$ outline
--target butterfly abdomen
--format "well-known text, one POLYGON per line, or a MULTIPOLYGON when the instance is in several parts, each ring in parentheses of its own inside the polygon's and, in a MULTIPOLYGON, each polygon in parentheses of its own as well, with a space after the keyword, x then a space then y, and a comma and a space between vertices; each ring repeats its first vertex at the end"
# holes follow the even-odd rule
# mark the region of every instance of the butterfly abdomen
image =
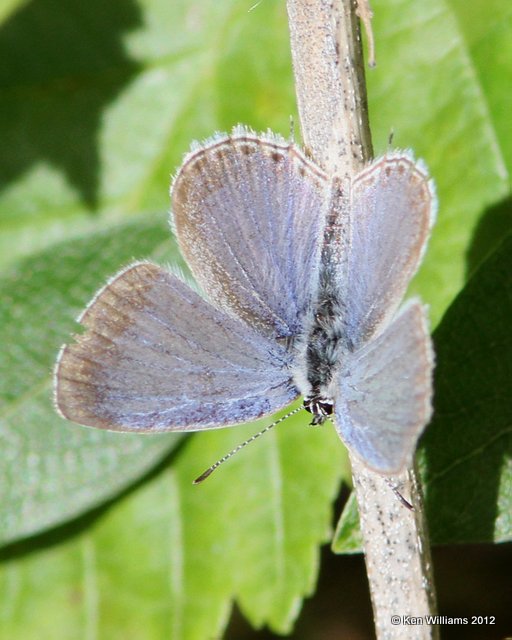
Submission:
POLYGON ((343 306, 328 274, 323 272, 320 279, 320 291, 315 306, 310 312, 310 319, 309 326, 302 343, 299 347, 302 353, 298 358, 302 365, 300 373, 294 377, 298 389, 304 396, 304 407, 314 415, 312 424, 321 424, 333 410, 333 399, 331 391, 331 384, 335 371, 339 367, 344 335, 343 324, 343 306))
POLYGON ((335 298, 324 298, 317 307, 308 338, 306 354, 307 378, 312 388, 313 393, 319 392, 329 384, 332 378, 335 368, 339 363, 340 352, 343 336, 342 323, 339 306, 335 298))

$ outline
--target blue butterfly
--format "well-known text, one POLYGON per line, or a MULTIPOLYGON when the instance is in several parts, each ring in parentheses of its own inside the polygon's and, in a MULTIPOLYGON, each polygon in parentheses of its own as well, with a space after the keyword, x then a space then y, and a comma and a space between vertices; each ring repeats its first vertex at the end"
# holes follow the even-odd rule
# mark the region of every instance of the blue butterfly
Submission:
POLYGON ((59 413, 74 422, 103 429, 140 432, 191 431, 223 427, 273 414, 301 395, 315 425, 331 416, 344 443, 369 467, 384 474, 396 474, 410 464, 418 438, 431 416, 433 355, 424 306, 416 298, 399 307, 409 282, 420 264, 435 214, 436 202, 432 184, 423 165, 404 152, 389 153, 368 165, 348 183, 325 173, 293 143, 271 133, 258 135, 240 126, 230 135, 218 135, 188 153, 172 185, 172 222, 182 252, 204 297, 172 273, 150 262, 135 262, 116 275, 99 291, 78 320, 87 330, 61 349, 56 368, 55 397, 59 413))

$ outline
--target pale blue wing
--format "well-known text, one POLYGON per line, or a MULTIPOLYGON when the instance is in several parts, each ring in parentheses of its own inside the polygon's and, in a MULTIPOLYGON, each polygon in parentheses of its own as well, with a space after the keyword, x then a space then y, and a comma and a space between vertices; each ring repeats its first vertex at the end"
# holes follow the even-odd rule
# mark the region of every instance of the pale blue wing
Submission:
POLYGON ((417 300, 407 305, 389 327, 377 338, 346 358, 340 377, 335 405, 335 420, 337 429, 346 445, 369 467, 384 474, 395 474, 410 464, 418 438, 431 416, 433 354, 426 322, 425 310, 417 300))
POLYGON ((219 136, 188 155, 173 184, 171 195, 173 219, 181 249, 196 279, 210 300, 267 334, 281 337, 298 335, 302 328, 302 316, 316 295, 321 245, 330 195, 330 184, 324 173, 293 144, 273 135, 256 136, 246 129, 238 128, 229 136, 219 136))
POLYGON ((269 340, 240 321, 214 308, 172 274, 151 263, 139 263, 131 266, 110 281, 96 296, 79 320, 87 329, 75 342, 63 347, 56 368, 56 405, 63 416, 80 424, 114 430, 157 431, 212 428, 244 422, 272 413, 291 402, 298 394, 290 381, 289 358, 283 346, 269 340))
POLYGON ((395 313, 415 272, 420 264, 435 214, 436 202, 432 184, 422 164, 415 161, 407 154, 397 152, 380 158, 358 174, 353 181, 351 191, 350 219, 347 224, 349 234, 346 279, 342 288, 346 302, 346 327, 348 344, 356 348, 384 329, 395 313))

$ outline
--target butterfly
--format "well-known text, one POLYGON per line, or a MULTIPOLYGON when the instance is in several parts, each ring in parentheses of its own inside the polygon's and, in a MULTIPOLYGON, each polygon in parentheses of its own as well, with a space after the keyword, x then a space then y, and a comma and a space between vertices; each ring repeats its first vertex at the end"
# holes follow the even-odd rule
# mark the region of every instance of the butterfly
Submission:
POLYGON ((418 438, 431 416, 433 355, 425 308, 417 298, 400 305, 408 284, 420 264, 435 215, 436 203, 433 185, 422 162, 415 162, 409 152, 390 152, 369 164, 349 181, 328 174, 292 142, 272 133, 258 134, 239 125, 230 135, 219 134, 190 150, 172 183, 172 222, 180 248, 201 293, 172 272, 150 262, 135 262, 110 279, 78 318, 86 331, 60 350, 55 373, 55 405, 62 416, 77 423, 103 429, 136 432, 191 431, 224 427, 268 416, 301 397, 314 425, 331 418, 344 444, 370 468, 387 475, 398 473, 411 463, 418 438))

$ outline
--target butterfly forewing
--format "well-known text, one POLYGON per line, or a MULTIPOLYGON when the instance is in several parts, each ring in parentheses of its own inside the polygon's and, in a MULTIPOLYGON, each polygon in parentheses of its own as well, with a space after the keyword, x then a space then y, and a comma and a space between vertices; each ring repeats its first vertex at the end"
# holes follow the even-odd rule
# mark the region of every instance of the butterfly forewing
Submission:
POLYGON ((409 283, 420 263, 434 218, 436 202, 432 184, 421 163, 414 162, 409 155, 396 152, 380 158, 356 176, 351 186, 351 199, 348 223, 350 242, 345 288, 347 303, 346 329, 348 342, 357 347, 385 328, 397 310, 409 283))
POLYGON ((217 138, 188 155, 174 182, 172 189, 172 208, 179 244, 196 279, 213 302, 238 316, 265 333, 281 337, 297 335, 301 331, 303 313, 311 306, 316 292, 322 238, 329 198, 329 182, 325 174, 294 145, 276 136, 258 137, 239 127, 231 136, 217 138))
POLYGON ((281 344, 272 342, 240 321, 214 308, 172 274, 150 263, 137 263, 123 271, 99 292, 80 319, 87 331, 62 350, 56 369, 56 404, 63 416, 81 424, 109 429, 146 431, 211 428, 244 422, 274 412, 292 401, 298 393, 289 382, 288 356, 281 344))

